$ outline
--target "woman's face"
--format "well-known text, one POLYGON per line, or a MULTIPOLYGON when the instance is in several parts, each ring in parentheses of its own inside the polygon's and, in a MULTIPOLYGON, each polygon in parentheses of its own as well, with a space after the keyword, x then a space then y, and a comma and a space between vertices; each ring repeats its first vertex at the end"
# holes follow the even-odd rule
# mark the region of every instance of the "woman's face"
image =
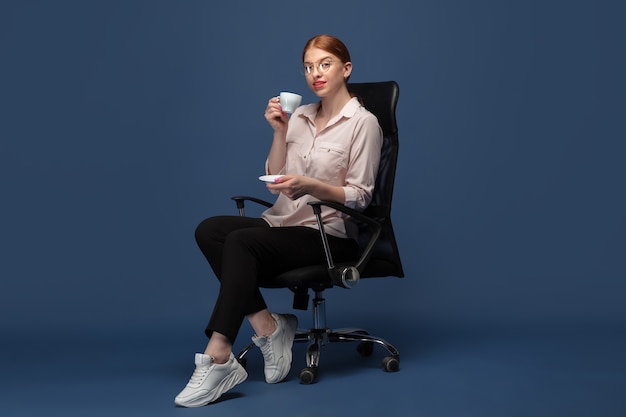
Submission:
POLYGON ((346 63, 342 63, 340 59, 334 55, 321 49, 313 47, 308 49, 305 53, 304 58, 304 71, 307 83, 310 89, 319 97, 326 97, 331 96, 345 86, 345 81, 350 74, 352 66, 350 62, 346 63))

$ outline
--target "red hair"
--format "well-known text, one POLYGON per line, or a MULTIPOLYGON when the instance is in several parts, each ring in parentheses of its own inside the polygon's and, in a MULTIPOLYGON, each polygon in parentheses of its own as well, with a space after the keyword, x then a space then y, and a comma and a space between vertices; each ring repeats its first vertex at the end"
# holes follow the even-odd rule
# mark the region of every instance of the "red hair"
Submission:
POLYGON ((344 63, 351 62, 349 51, 343 42, 337 38, 326 34, 321 34, 310 39, 306 44, 303 50, 302 59, 304 62, 304 57, 308 49, 309 49, 314 47, 325 51, 332 54, 340 59, 344 63))

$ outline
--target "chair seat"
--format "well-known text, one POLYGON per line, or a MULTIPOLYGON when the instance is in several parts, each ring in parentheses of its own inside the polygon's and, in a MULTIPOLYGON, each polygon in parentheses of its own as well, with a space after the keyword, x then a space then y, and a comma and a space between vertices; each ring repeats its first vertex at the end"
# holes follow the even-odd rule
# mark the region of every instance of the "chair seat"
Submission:
MULTIPOLYGON (((334 287, 326 266, 322 265, 312 265, 291 270, 273 277, 269 280, 262 282, 261 286, 265 288, 298 288, 302 289, 307 288, 318 291, 334 287), (319 278, 327 275, 327 281, 319 278)), ((361 274, 361 278, 378 278, 392 276, 396 276, 396 265, 384 259, 370 259, 366 268, 361 274)), ((352 266, 355 262, 339 262, 334 265, 338 268, 345 266, 352 266)))
POLYGON ((288 271, 284 273, 274 276, 270 280, 262 281, 261 286, 265 288, 310 288, 316 290, 321 290, 333 287, 332 282, 325 265, 312 265, 310 266, 302 267, 288 271), (327 282, 319 278, 325 276, 328 276, 327 282))

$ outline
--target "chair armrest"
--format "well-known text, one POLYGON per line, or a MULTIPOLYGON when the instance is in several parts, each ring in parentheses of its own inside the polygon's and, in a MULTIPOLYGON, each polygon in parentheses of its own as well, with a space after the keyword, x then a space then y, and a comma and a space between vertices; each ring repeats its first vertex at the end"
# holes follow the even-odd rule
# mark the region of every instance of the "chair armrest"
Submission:
POLYGON ((361 212, 348 207, 342 204, 330 201, 314 201, 307 203, 313 207, 327 206, 350 216, 366 223, 370 226, 374 228, 374 230, 381 229, 380 223, 373 218, 361 212))
POLYGON ((258 204, 269 208, 273 206, 273 204, 264 200, 253 197, 247 196, 235 196, 230 198, 235 201, 237 208, 239 212, 240 216, 245 216, 244 205, 245 207, 245 201, 251 201, 258 204))
POLYGON ((378 221, 358 211, 341 204, 330 201, 314 201, 308 203, 312 208, 317 219, 322 240, 327 260, 328 268, 333 284, 347 288, 353 288, 358 282, 360 275, 370 258, 375 244, 381 233, 381 226, 378 221), (321 219, 321 206, 326 206, 332 208, 350 216, 370 226, 373 232, 365 247, 365 248, 359 259, 354 266, 345 266, 335 267, 328 242, 321 219))

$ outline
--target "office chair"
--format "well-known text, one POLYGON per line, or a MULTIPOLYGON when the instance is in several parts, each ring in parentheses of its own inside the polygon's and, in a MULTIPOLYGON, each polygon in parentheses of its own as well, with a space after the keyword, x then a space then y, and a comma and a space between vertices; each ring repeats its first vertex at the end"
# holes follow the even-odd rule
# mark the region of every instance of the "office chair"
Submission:
MULTIPOLYGON (((331 342, 358 341, 357 351, 364 356, 371 356, 375 343, 383 347, 391 354, 384 358, 382 364, 384 370, 388 372, 398 371, 400 358, 398 350, 384 339, 371 335, 363 329, 331 329, 326 326, 325 300, 322 292, 333 287, 354 288, 361 278, 404 276, 390 216, 398 152, 398 135, 395 112, 399 93, 399 86, 395 81, 349 84, 349 90, 362 100, 363 105, 377 117, 383 132, 383 142, 378 173, 371 203, 362 213, 337 203, 326 201, 316 201, 308 203, 316 216, 327 263, 313 266, 306 266, 280 274, 262 285, 266 288, 289 288, 294 294, 293 308, 307 310, 310 289, 315 295, 312 301, 313 317, 313 327, 307 330, 298 329, 293 343, 308 342, 306 357, 307 366, 299 373, 300 383, 311 385, 317 378, 321 348, 331 342), (359 238, 360 258, 352 262, 334 263, 321 219, 321 206, 328 206, 349 215, 359 226, 359 238)), ((273 204, 250 196, 233 196, 240 214, 245 217, 245 200, 269 207, 273 204)), ((245 367, 245 355, 256 346, 251 343, 238 354, 237 358, 245 367)))

